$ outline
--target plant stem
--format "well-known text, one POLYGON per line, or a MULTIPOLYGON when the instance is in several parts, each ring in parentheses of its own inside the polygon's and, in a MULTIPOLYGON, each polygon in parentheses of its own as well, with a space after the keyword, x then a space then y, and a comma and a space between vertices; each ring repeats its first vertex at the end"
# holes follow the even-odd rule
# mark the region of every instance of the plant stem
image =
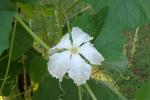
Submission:
POLYGON ((81 86, 79 86, 78 89, 79 100, 82 100, 81 90, 81 86))
POLYGON ((59 27, 58 34, 59 40, 62 36, 62 0, 58 0, 58 17, 59 27))
POLYGON ((55 10, 53 5, 53 7, 52 10, 53 8, 52 13, 52 19, 50 23, 50 34, 52 34, 52 39, 51 40, 53 41, 50 41, 50 46, 53 46, 55 43, 55 37, 56 37, 54 32, 55 28, 54 30, 55 26, 55 10))
POLYGON ((43 39, 48 45, 49 43, 49 38, 48 37, 46 28, 44 20, 42 13, 40 13, 41 19, 40 17, 42 25, 43 27, 42 26, 43 32, 42 31, 43 39))
POLYGON ((63 14, 66 20, 68 30, 69 34, 71 32, 69 20, 65 12, 63 12, 63 14))
POLYGON ((49 50, 49 46, 42 41, 30 28, 26 25, 18 15, 15 16, 15 17, 18 22, 25 28, 23 29, 27 29, 26 30, 34 39, 35 40, 42 45, 45 49, 49 50))
POLYGON ((14 39, 16 30, 17 20, 15 19, 13 30, 12 35, 11 41, 9 54, 7 67, 6 70, 6 71, 3 82, 2 83, 0 90, 0 95, 2 95, 3 89, 7 80, 7 77, 9 72, 11 60, 12 53, 13 49, 14 39))
POLYGON ((133 66, 132 65, 133 58, 136 52, 136 44, 138 40, 138 34, 140 27, 137 27, 137 28, 134 35, 133 41, 133 45, 131 51, 131 57, 129 63, 129 67, 133 66))
POLYGON ((89 84, 86 84, 84 85, 87 90, 88 91, 90 96, 91 96, 92 100, 97 100, 97 99, 92 91, 88 85, 89 84))
POLYGON ((75 2, 65 11, 68 13, 81 1, 79 0, 75 0, 75 2))

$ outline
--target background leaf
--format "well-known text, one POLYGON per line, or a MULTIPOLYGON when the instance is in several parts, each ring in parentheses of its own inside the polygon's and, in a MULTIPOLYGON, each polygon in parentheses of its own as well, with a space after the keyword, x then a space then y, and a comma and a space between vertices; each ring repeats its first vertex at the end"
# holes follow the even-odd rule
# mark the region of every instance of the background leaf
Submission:
POLYGON ((108 15, 111 16, 117 16, 118 19, 124 23, 124 24, 127 29, 131 29, 135 28, 140 25, 142 25, 146 23, 149 23, 150 21, 150 12, 147 12, 150 10, 150 6, 149 5, 150 1, 148 0, 120 0, 93 0, 94 1, 88 0, 83 0, 88 3, 97 11, 102 8, 95 7, 94 2, 98 3, 97 5, 99 4, 101 6, 108 6, 109 8, 109 10, 108 15))
POLYGON ((40 83, 44 78, 47 73, 47 62, 42 56, 39 52, 32 48, 33 49, 31 49, 26 53, 27 57, 27 67, 30 73, 30 76, 33 81, 36 82, 40 83))
POLYGON ((0 7, 0 54, 6 49, 9 47, 9 43, 8 38, 9 38, 9 34, 11 31, 12 27, 13 17, 15 13, 15 11, 13 11, 13 4, 14 3, 10 2, 10 0, 0 0, 0 4, 2 4, 0 7))
POLYGON ((119 72, 121 74, 125 72, 127 70, 128 66, 128 60, 126 56, 127 55, 122 55, 119 59, 112 61, 104 61, 104 64, 103 62, 104 67, 109 69, 115 71, 119 72))
POLYGON ((118 21, 117 18, 115 19, 111 17, 109 20, 107 19, 103 27, 103 28, 100 33, 97 37, 96 41, 95 42, 95 46, 102 54, 106 60, 111 60, 109 61, 117 59, 122 55, 124 46, 124 40, 125 38, 123 33, 122 22, 118 21))
POLYGON ((108 8, 106 7, 104 8, 103 8, 99 11, 97 13, 91 14, 87 13, 80 15, 82 16, 77 16, 73 22, 72 21, 72 26, 78 26, 91 36, 94 37, 94 42, 95 40, 97 37, 97 36, 100 32, 104 24, 105 20, 105 19, 107 15, 108 8))
POLYGON ((150 92, 150 82, 148 82, 144 84, 137 90, 136 96, 136 100, 149 100, 150 98, 150 94, 149 96, 150 92))
POLYGON ((14 12, 10 11, 1 11, 0 14, 0 54, 6 49, 9 47, 9 43, 8 38, 9 38, 9 34, 11 31, 12 27, 11 23, 12 25, 14 12))
MULTIPOLYGON (((50 77, 52 76, 47 76, 40 85, 39 89, 35 93, 33 97, 33 100, 41 100, 43 98, 46 100, 50 100, 48 99, 53 98, 53 100, 57 100, 61 98, 64 100, 79 100, 78 92, 78 88, 73 82, 73 80, 68 79, 64 79, 61 84, 61 88, 59 84, 58 85, 58 80, 57 80, 53 78, 50 77), (63 91, 61 89, 62 86, 63 91), (64 91, 64 93, 62 92, 64 91)), ((126 99, 114 91, 109 87, 105 84, 98 81, 93 80, 89 80, 91 81, 88 81, 89 86, 94 94, 96 96, 97 100, 124 100, 126 99)), ((85 100, 90 100, 92 99, 88 93, 88 92, 83 85, 81 90, 82 92, 82 99, 85 100)))
POLYGON ((25 29, 18 23, 17 24, 16 31, 14 39, 13 49, 12 52, 12 56, 11 60, 14 61, 19 58, 31 48, 33 43, 33 39, 25 29))

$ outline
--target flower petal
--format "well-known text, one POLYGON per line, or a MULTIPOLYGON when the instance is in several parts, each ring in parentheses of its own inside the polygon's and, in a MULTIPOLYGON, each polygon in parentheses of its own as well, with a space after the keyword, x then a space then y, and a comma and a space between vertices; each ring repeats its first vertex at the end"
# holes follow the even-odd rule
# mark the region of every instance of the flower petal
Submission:
POLYGON ((79 46, 83 43, 87 42, 93 39, 93 37, 91 37, 86 33, 82 31, 79 27, 73 27, 72 30, 71 34, 72 36, 73 41, 73 45, 78 46, 79 46))
POLYGON ((104 57, 97 51, 95 47, 93 47, 93 45, 89 42, 87 43, 86 43, 80 47, 79 51, 81 54, 82 55, 92 64, 102 65, 101 64, 101 62, 104 61, 104 57))
POLYGON ((49 57, 48 68, 49 73, 54 77, 57 77, 55 78, 59 79, 59 81, 62 81, 64 75, 67 71, 69 67, 70 55, 68 51, 65 51, 61 53, 56 53, 53 55, 49 57))
POLYGON ((71 46, 71 42, 69 38, 70 38, 70 35, 68 33, 64 35, 58 44, 54 47, 53 48, 63 49, 63 48, 67 49, 71 46))
POLYGON ((78 54, 75 54, 74 56, 73 54, 70 62, 70 65, 68 73, 70 77, 74 80, 74 83, 78 84, 76 85, 81 85, 85 83, 87 79, 88 80, 90 78, 91 72, 91 66, 84 61, 78 54))

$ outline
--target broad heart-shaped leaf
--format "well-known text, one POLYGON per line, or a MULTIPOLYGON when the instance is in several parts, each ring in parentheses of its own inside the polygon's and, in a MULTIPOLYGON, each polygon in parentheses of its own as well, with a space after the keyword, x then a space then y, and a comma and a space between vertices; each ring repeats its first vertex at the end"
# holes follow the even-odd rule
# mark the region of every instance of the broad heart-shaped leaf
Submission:
MULTIPOLYGON (((61 82, 61 86, 59 85, 58 80, 55 79, 50 76, 47 76, 40 85, 39 89, 34 93, 33 100, 40 100, 44 98, 44 100, 51 100, 49 99, 53 98, 53 100, 79 100, 79 98, 78 87, 73 82, 73 80, 69 79, 65 79, 61 82)), ((113 91, 113 90, 103 83, 95 81, 96 80, 92 80, 88 81, 89 86, 92 91, 97 99, 98 100, 125 100, 125 98, 118 94, 113 91)), ((89 94, 87 90, 83 85, 81 88, 82 100, 92 100, 92 99, 89 94)))
MULTIPOLYGON (((18 23, 17 24, 16 31, 14 39, 13 48, 11 61, 13 61, 19 58, 31 48, 33 43, 33 39, 25 29, 18 23)), ((10 37, 10 43, 11 41, 11 35, 10 37)))
POLYGON ((148 0, 83 0, 86 1, 88 3, 97 11, 102 8, 100 7, 103 6, 101 7, 106 6, 110 7, 109 8, 109 15, 113 16, 117 15, 117 18, 121 21, 123 22, 127 29, 137 28, 136 27, 146 23, 149 23, 150 21, 150 5, 149 7, 150 1, 148 0), (99 7, 95 7, 94 2, 98 3, 97 5, 101 6, 99 7))
POLYGON ((14 12, 12 11, 1 11, 0 9, 0 54, 6 49, 9 47, 9 42, 8 40, 9 36, 9 32, 10 33, 12 28, 12 24, 14 12))
POLYGON ((103 8, 99 11, 98 12, 93 14, 89 14, 87 13, 77 17, 76 18, 72 23, 72 26, 77 26, 81 28, 82 29, 91 36, 94 37, 94 41, 97 37, 97 36, 101 30, 104 24, 105 20, 105 19, 107 15, 108 8, 106 7, 103 8))
POLYGON ((149 100, 150 98, 150 82, 146 82, 148 83, 144 83, 137 91, 136 96, 136 100, 149 100))
POLYGON ((44 78, 46 73, 47 73, 47 61, 43 58, 41 54, 34 49, 32 48, 25 54, 27 57, 27 68, 29 71, 31 79, 32 80, 35 82, 36 82, 40 83, 43 79, 44 78))
POLYGON ((109 60, 110 61, 118 59, 122 54, 124 46, 124 40, 125 38, 123 32, 123 26, 122 22, 118 20, 116 16, 109 16, 108 20, 107 18, 104 25, 100 33, 97 37, 96 41, 95 42, 95 47, 101 52, 105 59, 105 60, 109 60))
POLYGON ((103 62, 104 67, 110 70, 115 71, 116 71, 120 74, 124 73, 127 69, 128 67, 128 60, 126 56, 127 55, 122 54, 124 55, 120 56, 120 58, 113 61, 107 61, 107 60, 103 62))

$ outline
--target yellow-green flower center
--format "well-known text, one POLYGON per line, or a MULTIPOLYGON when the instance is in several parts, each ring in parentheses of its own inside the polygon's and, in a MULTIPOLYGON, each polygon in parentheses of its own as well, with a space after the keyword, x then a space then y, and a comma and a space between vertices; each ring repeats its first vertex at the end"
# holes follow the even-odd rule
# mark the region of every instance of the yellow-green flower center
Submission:
POLYGON ((78 48, 76 47, 71 47, 69 50, 71 53, 72 54, 78 53, 78 48))

